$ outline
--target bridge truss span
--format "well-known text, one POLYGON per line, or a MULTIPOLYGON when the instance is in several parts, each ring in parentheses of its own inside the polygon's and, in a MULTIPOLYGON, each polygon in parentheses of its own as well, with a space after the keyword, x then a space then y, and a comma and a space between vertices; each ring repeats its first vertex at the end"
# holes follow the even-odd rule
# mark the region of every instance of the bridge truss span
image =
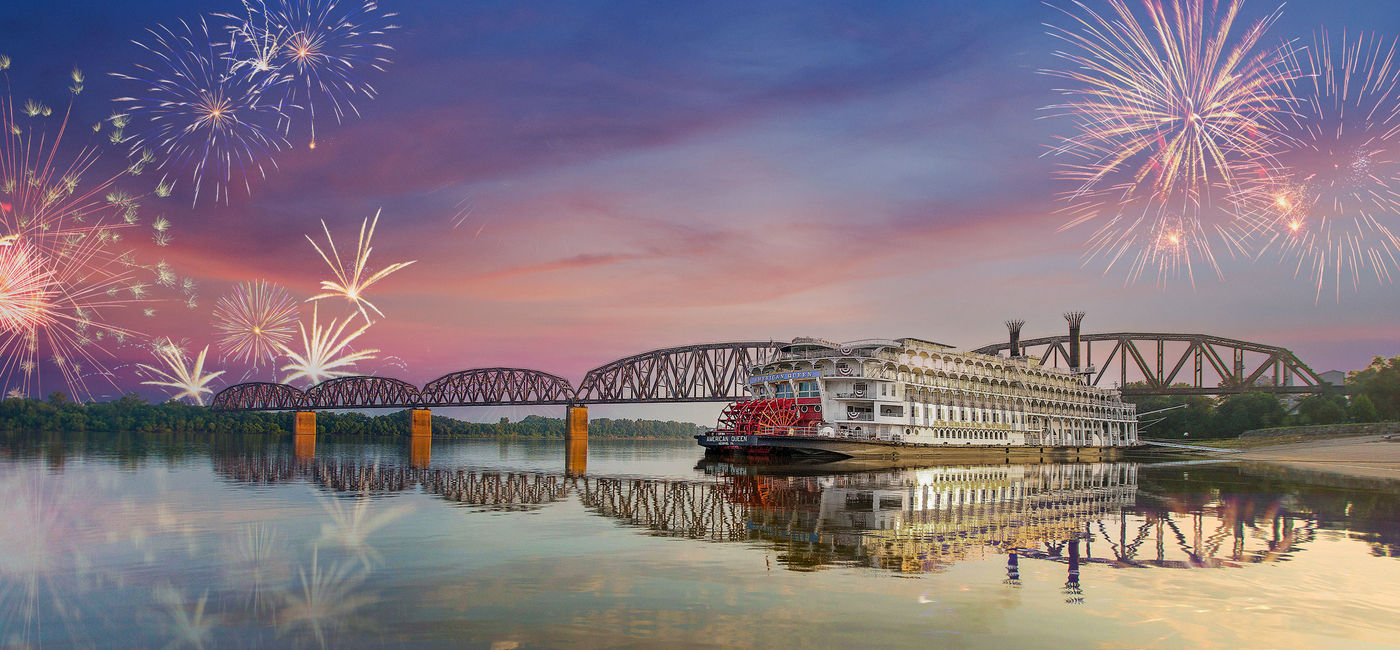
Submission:
POLYGON ((306 405, 311 408, 330 409, 339 408, 418 407, 421 402, 419 390, 413 384, 393 378, 369 376, 351 376, 329 379, 306 390, 306 405))
MULTIPOLYGON (((1215 395, 1255 392, 1290 394, 1316 393, 1335 389, 1287 348, 1204 334, 1118 332, 1082 335, 1082 357, 1089 382, 1098 387, 1120 387, 1125 395, 1215 395)), ((1021 341, 1022 353, 1044 366, 1070 367, 1069 336, 1052 336, 1021 341)), ((976 349, 976 353, 996 355, 1008 352, 1011 343, 1000 343, 976 349)))
POLYGON ((720 402, 741 399, 748 395, 747 380, 749 370, 752 366, 767 362, 784 343, 768 341, 706 344, 659 349, 617 360, 588 372, 579 387, 577 396, 580 403, 690 402, 720 402))
POLYGON ((472 369, 451 373, 426 384, 422 392, 422 403, 426 406, 505 405, 517 405, 521 404, 544 405, 570 404, 575 402, 575 391, 568 380, 552 374, 528 369, 495 367, 497 368, 472 369))
POLYGON ((211 399, 210 407, 214 410, 254 410, 259 411, 300 410, 306 408, 306 397, 304 392, 290 385, 267 382, 250 382, 230 386, 222 390, 211 399))

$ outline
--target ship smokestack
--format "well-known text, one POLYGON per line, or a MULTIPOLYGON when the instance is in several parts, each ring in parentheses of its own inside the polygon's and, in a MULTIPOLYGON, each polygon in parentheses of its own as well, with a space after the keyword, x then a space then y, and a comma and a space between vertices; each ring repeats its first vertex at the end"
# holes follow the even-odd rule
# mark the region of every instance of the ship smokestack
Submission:
POLYGON ((1018 358, 1022 356, 1020 341, 1020 333, 1025 321, 1021 319, 1011 319, 1004 322, 1009 331, 1010 341, 1009 358, 1018 358))
POLYGON ((1081 339, 1080 330, 1082 321, 1085 315, 1083 311, 1069 312, 1063 315, 1069 325, 1069 362, 1072 370, 1077 371, 1081 368, 1080 357, 1080 345, 1081 339))

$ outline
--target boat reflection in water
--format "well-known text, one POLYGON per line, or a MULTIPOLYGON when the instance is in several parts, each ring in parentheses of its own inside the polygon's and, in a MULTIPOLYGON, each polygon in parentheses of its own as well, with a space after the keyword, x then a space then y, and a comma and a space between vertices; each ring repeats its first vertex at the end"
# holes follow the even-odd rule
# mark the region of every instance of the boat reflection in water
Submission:
POLYGON ((1067 563, 1067 590, 1076 590, 1079 564, 1096 563, 1122 567, 1201 568, 1283 560, 1314 536, 1314 513, 1290 511, 1280 496, 1222 495, 1160 498, 1139 493, 1139 463, 1100 463, 915 467, 878 467, 857 461, 796 465, 756 465, 701 461, 699 479, 574 476, 562 473, 440 469, 350 460, 251 456, 215 458, 215 470, 227 479, 257 484, 305 480, 335 491, 372 492, 409 490, 419 487, 446 500, 490 510, 533 510, 574 498, 595 515, 615 519, 646 534, 714 541, 757 543, 778 552, 777 562, 795 571, 837 566, 867 566, 908 573, 938 572, 957 562, 1004 556, 1008 581, 1017 581, 1021 559, 1067 563))
POLYGON ((1116 516, 1135 505, 1137 486, 1137 465, 1118 463, 968 466, 902 469, 819 476, 783 476, 761 473, 761 468, 712 465, 709 470, 728 477, 732 498, 749 506, 745 524, 750 533, 785 547, 784 563, 795 568, 818 567, 835 563, 854 563, 912 573, 934 571, 964 559, 984 559, 993 554, 1007 554, 1014 567, 1016 554, 1079 559, 1078 542, 1093 539, 1091 524, 1116 516))

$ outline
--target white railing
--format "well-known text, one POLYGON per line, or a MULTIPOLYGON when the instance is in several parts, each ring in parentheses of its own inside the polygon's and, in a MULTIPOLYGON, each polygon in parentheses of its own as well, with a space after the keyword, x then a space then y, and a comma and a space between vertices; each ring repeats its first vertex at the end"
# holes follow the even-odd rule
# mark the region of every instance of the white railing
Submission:
POLYGON ((774 362, 779 362, 804 359, 833 359, 848 358, 879 359, 891 361, 899 360, 899 354, 884 351, 852 350, 850 354, 844 354, 837 350, 828 351, 813 351, 780 353, 775 357, 774 362))

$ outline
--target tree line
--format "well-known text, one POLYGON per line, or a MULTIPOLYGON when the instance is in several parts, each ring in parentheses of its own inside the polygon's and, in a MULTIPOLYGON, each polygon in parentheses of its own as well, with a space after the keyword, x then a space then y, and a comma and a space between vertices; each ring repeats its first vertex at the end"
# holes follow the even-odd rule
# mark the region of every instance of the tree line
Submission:
POLYGON ((1188 432, 1190 437, 1213 438, 1235 437, 1248 430, 1285 426, 1325 425, 1347 423, 1362 423, 1400 420, 1400 355, 1389 359, 1377 357, 1365 368, 1348 373, 1342 391, 1313 394, 1303 398, 1290 410, 1278 396, 1265 393, 1242 393, 1217 399, 1205 396, 1149 396, 1124 398, 1137 404, 1139 413, 1185 404, 1185 407, 1142 418, 1141 433, 1142 437, 1177 438, 1188 432))
MULTIPOLYGON (((46 399, 12 398, 0 400, 0 432, 119 432, 152 433, 202 432, 217 433, 289 433, 292 428, 292 412, 217 411, 176 401, 152 404, 136 395, 128 395, 114 401, 83 403, 74 402, 61 392, 55 392, 46 399)), ((514 423, 505 417, 493 423, 469 422, 435 414, 431 421, 434 436, 549 438, 563 438, 564 420, 532 415, 514 423)), ((317 412, 317 433, 327 435, 400 436, 409 434, 410 414, 407 410, 383 415, 373 416, 352 412, 317 412)), ((688 439, 700 431, 697 425, 687 422, 598 418, 589 421, 589 437, 644 439, 688 439)))

